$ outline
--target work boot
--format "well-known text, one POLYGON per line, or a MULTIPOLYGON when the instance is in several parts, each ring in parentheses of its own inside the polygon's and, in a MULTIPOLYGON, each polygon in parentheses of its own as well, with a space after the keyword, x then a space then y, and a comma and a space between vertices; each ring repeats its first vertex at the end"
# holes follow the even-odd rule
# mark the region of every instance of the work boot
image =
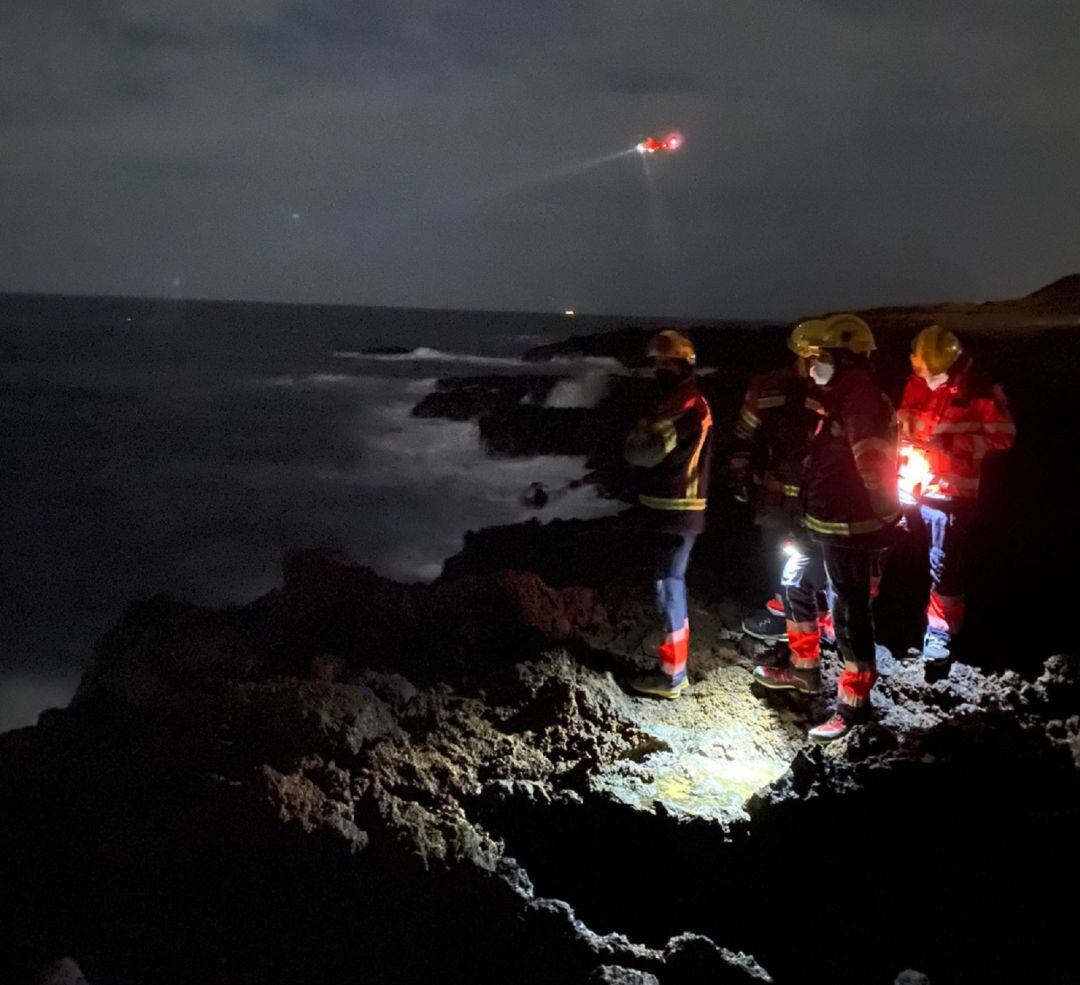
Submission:
POLYGON ((682 692, 688 689, 689 683, 685 676, 676 681, 662 672, 653 673, 630 678, 627 683, 631 689, 641 694, 669 699, 677 699, 682 692))
POLYGON ((950 638, 944 635, 929 630, 924 637, 922 652, 922 657, 925 662, 931 664, 945 664, 951 657, 950 638))
POLYGON ((777 666, 759 665, 754 668, 753 673, 754 680, 771 690, 791 690, 810 695, 817 694, 820 690, 820 676, 818 670, 798 670, 789 666, 777 666))
POLYGON ((783 617, 778 618, 767 611, 756 615, 748 616, 742 623, 742 631, 748 635, 770 644, 787 638, 786 621, 783 617))
POLYGON ((846 720, 841 714, 837 713, 827 721, 809 730, 808 736, 811 741, 818 744, 827 744, 837 740, 846 735, 855 727, 855 723, 846 720))
POLYGON ((768 600, 765 607, 768 612, 777 618, 786 619, 785 613, 784 602, 779 593, 768 600))

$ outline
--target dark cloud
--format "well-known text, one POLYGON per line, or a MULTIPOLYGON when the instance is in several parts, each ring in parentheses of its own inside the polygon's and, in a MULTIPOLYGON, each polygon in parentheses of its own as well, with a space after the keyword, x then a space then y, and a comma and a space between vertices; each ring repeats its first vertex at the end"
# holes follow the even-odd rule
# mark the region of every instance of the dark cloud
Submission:
POLYGON ((233 3, 103 0, 66 7, 19 2, 0 11, 0 139, 10 151, 0 163, 0 218, 8 238, 0 250, 0 287, 158 293, 180 275, 185 289, 215 295, 534 308, 571 292, 580 308, 632 310, 674 305, 677 313, 745 314, 796 313, 810 303, 802 284, 833 305, 855 298, 901 300, 905 291, 974 297, 1015 293, 1078 265, 1076 233, 1061 228, 1061 204, 1080 193, 1069 149, 1080 145, 1080 7, 1056 2, 882 5, 823 0, 814 3, 566 2, 537 3, 237 0, 233 3), (675 126, 688 136, 685 153, 644 173, 637 160, 619 160, 590 171, 572 167, 626 147, 641 134, 675 126), (818 241, 824 225, 855 259, 788 247, 818 241))

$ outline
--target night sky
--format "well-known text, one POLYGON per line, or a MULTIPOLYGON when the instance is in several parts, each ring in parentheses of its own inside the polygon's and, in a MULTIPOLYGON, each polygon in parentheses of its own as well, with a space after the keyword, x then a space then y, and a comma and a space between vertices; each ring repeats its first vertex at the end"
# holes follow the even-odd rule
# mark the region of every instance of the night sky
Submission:
POLYGON ((4 0, 0 19, 0 290, 106 293, 448 307, 763 317, 885 302, 1014 296, 1080 268, 1080 166, 1080 5, 1066 0, 870 3, 845 0, 567 1, 563 2, 275 0, 4 0), (645 167, 635 154, 574 170, 676 126, 687 139, 683 151, 645 167))

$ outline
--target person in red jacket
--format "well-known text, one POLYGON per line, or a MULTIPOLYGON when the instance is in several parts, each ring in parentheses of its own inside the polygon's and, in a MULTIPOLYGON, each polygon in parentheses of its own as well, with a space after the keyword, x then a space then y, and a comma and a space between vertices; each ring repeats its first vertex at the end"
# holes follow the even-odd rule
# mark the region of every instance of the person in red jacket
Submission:
MULTIPOLYGON (((870 600, 875 559, 887 543, 900 516, 897 494, 897 426, 894 408, 871 374, 868 355, 876 346, 867 323, 852 315, 839 315, 824 321, 808 341, 811 351, 810 375, 818 386, 825 412, 810 445, 803 482, 804 526, 822 551, 838 648, 844 663, 838 685, 837 712, 826 722, 810 730, 809 738, 825 744, 841 737, 870 714, 870 693, 876 680, 876 648, 870 600)), ((789 628, 790 666, 756 666, 754 679, 767 688, 816 693, 819 689, 820 639, 816 622, 808 619, 789 628)))
POLYGON ((625 459, 637 471, 639 518, 655 549, 654 593, 665 634, 659 649, 659 671, 629 680, 630 687, 642 694, 675 699, 688 687, 687 668, 690 635, 685 576, 692 548, 698 535, 704 530, 710 468, 713 420, 708 402, 699 391, 694 371, 697 356, 690 340, 674 330, 661 331, 650 340, 646 354, 652 359, 659 392, 655 406, 633 429, 625 442, 625 459))
POLYGON ((977 503, 983 460, 988 453, 1007 450, 1015 441, 1015 427, 1003 390, 974 366, 955 334, 935 324, 920 331, 913 341, 911 360, 913 373, 906 385, 898 413, 900 432, 900 493, 908 529, 928 543, 931 584, 922 654, 929 663, 945 662, 951 657, 954 638, 963 625, 965 574, 971 524, 977 503))

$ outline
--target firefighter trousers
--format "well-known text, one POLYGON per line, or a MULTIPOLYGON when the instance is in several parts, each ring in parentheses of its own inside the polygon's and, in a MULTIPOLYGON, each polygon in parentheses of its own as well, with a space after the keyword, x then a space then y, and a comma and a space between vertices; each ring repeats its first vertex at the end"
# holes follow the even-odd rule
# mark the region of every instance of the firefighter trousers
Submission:
POLYGON ((908 514, 908 530, 914 535, 922 537, 928 548, 930 583, 930 595, 926 612, 928 633, 936 636, 946 643, 962 629, 965 606, 965 580, 973 504, 962 501, 933 503, 924 500, 908 514))
POLYGON ((660 670, 676 684, 685 679, 689 644, 688 608, 685 577, 689 560, 697 535, 692 533, 682 534, 656 533, 654 597, 658 613, 662 619, 665 635, 659 649, 660 670))
POLYGON ((838 686, 838 711, 847 721, 863 721, 870 712, 870 693, 877 678, 874 628, 871 607, 871 580, 880 556, 880 548, 825 542, 821 544, 838 649, 844 664, 838 686))
POLYGON ((790 542, 792 552, 787 558, 781 579, 785 608, 786 628, 792 666, 797 669, 810 670, 818 666, 820 658, 819 595, 826 585, 822 545, 804 537, 790 542))

